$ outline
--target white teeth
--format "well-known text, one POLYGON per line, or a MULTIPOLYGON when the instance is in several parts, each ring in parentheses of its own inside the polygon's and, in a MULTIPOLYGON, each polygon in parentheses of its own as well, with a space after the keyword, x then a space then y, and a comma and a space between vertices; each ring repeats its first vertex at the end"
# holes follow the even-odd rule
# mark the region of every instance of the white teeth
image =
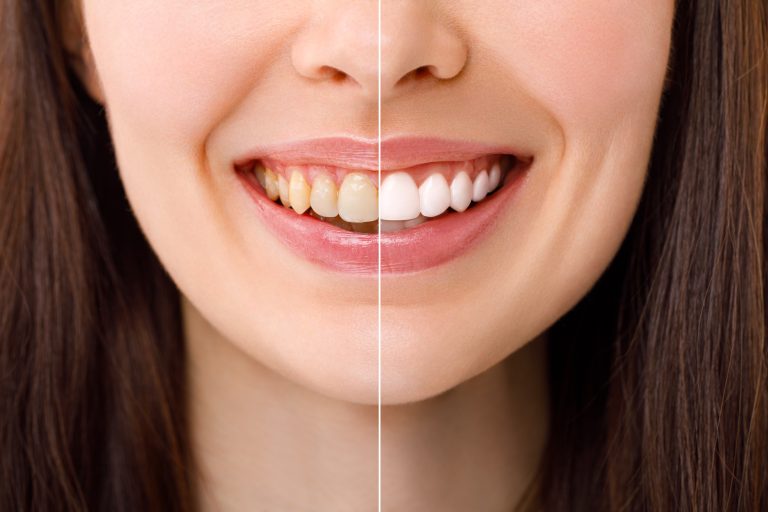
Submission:
POLYGON ((419 188, 420 206, 421 214, 426 217, 435 217, 445 212, 451 204, 451 191, 445 178, 442 174, 432 174, 423 182, 419 188))
POLYGON ((489 177, 487 172, 484 169, 475 179, 473 186, 473 190, 472 201, 477 202, 482 201, 489 192, 489 177))
POLYGON ((473 189, 473 184, 467 173, 462 171, 455 176, 451 184, 451 208, 458 212, 462 212, 466 210, 472 201, 473 189))
POLYGON ((417 217, 420 212, 420 198, 419 191, 412 177, 408 174, 404 172, 396 172, 389 175, 383 180, 379 193, 379 215, 382 220, 395 221, 409 220, 417 217))
POLYGON ((501 178, 501 170, 500 165, 497 161, 492 167, 489 176, 489 192, 495 190, 498 186, 500 182, 501 178))

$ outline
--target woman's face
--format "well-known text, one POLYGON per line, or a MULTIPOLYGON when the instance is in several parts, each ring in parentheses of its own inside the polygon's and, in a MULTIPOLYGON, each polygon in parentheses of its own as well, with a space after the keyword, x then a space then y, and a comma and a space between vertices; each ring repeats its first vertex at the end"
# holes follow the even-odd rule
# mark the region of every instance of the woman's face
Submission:
POLYGON ((84 0, 83 11, 101 96, 107 111, 121 175, 131 204, 147 238, 186 299, 186 314, 199 316, 244 354, 303 384, 330 395, 362 402, 376 402, 380 282, 382 396, 386 403, 416 400, 440 393, 488 368, 542 333, 588 291, 611 260, 625 234, 640 195, 648 161, 669 53, 674 0, 382 0, 380 38, 377 0, 234 0, 224 3, 207 0, 84 0), (369 233, 379 213, 383 219, 381 235, 369 233), (279 206, 280 191, 293 209, 279 206))

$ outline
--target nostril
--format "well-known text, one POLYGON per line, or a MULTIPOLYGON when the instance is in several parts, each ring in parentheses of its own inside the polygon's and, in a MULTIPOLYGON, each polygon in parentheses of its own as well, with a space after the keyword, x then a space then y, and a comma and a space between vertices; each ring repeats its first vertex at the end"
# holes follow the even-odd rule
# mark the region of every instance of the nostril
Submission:
POLYGON ((416 78, 432 74, 431 66, 421 66, 417 68, 413 71, 413 74, 415 78, 416 78))
POLYGON ((404 75, 397 81, 396 85, 402 85, 408 82, 419 81, 432 78, 436 78, 434 72, 434 66, 424 65, 416 68, 412 70, 404 75))
POLYGON ((351 80, 355 81, 346 73, 342 71, 337 68, 330 66, 321 66, 318 70, 317 74, 319 78, 328 79, 338 83, 339 82, 343 82, 351 80))

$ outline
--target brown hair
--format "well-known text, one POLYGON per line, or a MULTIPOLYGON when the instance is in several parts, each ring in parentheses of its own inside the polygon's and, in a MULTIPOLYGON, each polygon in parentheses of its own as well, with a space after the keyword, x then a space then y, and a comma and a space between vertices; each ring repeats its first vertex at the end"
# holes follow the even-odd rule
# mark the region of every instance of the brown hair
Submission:
POLYGON ((541 484, 545 510, 702 511, 768 511, 768 356, 766 342, 766 207, 768 80, 768 15, 764 0, 693 0, 678 2, 668 83, 660 112, 652 159, 641 205, 620 253, 592 292, 552 330, 550 353, 553 409, 551 441, 541 484))
MULTIPOLYGON (((692 0, 679 4, 674 31, 673 57, 646 189, 636 220, 617 258, 589 295, 551 330, 552 434, 540 481, 540 500, 546 510, 768 510, 768 418, 766 332, 766 115, 768 96, 767 15, 762 0, 692 0)), ((52 0, 0 0, 0 279, 0 510, 192 510, 194 505, 185 409, 185 363, 177 292, 139 231, 118 180, 103 111, 88 98, 69 69, 58 31, 63 3, 52 0)))
POLYGON ((115 169, 104 112, 86 96, 70 70, 59 32, 68 2, 48 0, 0 0, 0 261, 0 510, 102 510, 119 511, 191 509, 184 403, 184 349, 181 333, 178 294, 146 243, 129 209, 115 169))

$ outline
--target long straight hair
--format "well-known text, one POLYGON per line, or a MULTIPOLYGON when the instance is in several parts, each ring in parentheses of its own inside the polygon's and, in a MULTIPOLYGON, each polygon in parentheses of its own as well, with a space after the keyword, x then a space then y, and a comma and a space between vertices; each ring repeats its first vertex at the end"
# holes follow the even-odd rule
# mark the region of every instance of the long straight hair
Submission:
MULTIPOLYGON (((673 53, 646 189, 636 219, 617 258, 587 297, 552 329, 550 340, 552 407, 551 437, 538 485, 540 504, 548 511, 682 511, 767 510, 768 398, 766 360, 766 109, 768 78, 766 48, 767 15, 763 0, 690 0, 677 6, 673 53)), ((69 69, 58 31, 64 2, 52 0, 0 0, 0 489, 0 510, 194 511, 193 467, 186 422, 184 350, 177 291, 150 249, 132 215, 116 171, 103 110, 88 98, 69 69)))
POLYGON ((645 189, 635 220, 617 258, 589 295, 552 330, 550 350, 553 413, 551 438, 541 484, 544 510, 699 511, 768 511, 768 351, 766 340, 766 210, 768 82, 768 7, 764 0, 688 0, 677 4, 671 62, 645 189))
POLYGON ((117 174, 103 110, 88 98, 71 72, 59 32, 68 2, 49 0, 0 0, 0 511, 101 510, 133 512, 141 510, 191 511, 190 461, 184 409, 185 367, 177 291, 152 253, 130 211, 117 174))

